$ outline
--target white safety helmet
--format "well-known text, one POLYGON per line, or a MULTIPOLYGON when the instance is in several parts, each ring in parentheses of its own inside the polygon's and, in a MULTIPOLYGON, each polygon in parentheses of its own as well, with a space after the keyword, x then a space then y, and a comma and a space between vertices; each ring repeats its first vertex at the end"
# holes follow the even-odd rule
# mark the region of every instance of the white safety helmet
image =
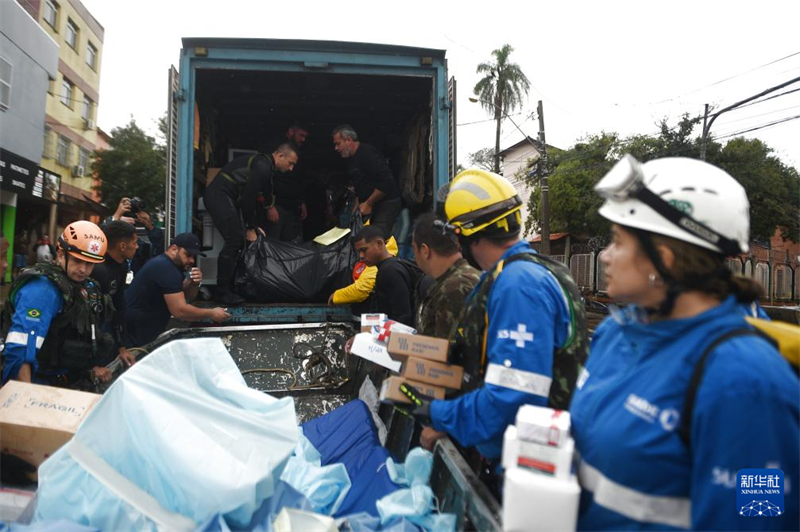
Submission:
POLYGON ((594 188, 606 200, 598 212, 604 217, 614 223, 670 237, 727 255, 747 252, 749 248, 749 202, 744 188, 728 173, 703 161, 686 158, 661 158, 640 165, 631 155, 626 155, 594 188), (671 213, 656 201, 642 201, 642 183, 646 195, 653 199, 655 195, 680 212, 671 221, 668 217, 671 213))

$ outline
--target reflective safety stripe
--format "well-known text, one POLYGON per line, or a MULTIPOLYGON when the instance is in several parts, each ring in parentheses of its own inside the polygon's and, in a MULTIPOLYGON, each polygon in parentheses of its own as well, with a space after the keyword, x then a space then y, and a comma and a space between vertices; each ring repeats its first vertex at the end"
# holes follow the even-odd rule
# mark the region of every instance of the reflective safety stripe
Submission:
MULTIPOLYGON (((28 346, 28 340, 29 336, 25 333, 16 331, 10 331, 7 335, 6 340, 6 344, 15 344, 28 346)), ((44 337, 36 336, 36 347, 37 349, 41 348, 44 342, 44 337)), ((30 336, 32 337, 35 333, 32 331, 30 336)))
POLYGON ((28 337, 26 333, 20 332, 16 332, 12 331, 7 334, 6 340, 6 344, 12 344, 27 345, 28 341, 28 337))
POLYGON ((687 529, 691 528, 691 499, 684 497, 676 497, 651 495, 635 490, 613 481, 606 477, 599 471, 584 461, 580 461, 579 478, 582 488, 594 493, 594 502, 603 507, 636 521, 677 527, 687 529))
POLYGON ((485 383, 491 384, 547 398, 549 395, 552 379, 544 375, 504 366, 499 364, 489 363, 487 369, 485 379, 485 383))

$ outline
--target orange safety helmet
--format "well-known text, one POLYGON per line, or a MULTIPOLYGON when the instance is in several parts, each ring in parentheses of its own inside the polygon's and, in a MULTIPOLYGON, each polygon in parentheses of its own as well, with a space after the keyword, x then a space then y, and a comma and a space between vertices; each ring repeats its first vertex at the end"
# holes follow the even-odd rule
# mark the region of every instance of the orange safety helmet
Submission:
POLYGON ((94 223, 87 221, 76 221, 67 226, 58 240, 58 248, 64 252, 74 257, 87 262, 94 263, 102 263, 107 249, 107 240, 105 235, 101 229, 94 223))

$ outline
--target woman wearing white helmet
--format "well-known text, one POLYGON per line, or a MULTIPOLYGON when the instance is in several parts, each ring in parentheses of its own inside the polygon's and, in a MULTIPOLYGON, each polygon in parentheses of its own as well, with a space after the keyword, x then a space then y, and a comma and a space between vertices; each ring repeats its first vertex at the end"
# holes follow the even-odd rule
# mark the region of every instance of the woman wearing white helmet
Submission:
POLYGON ((771 529, 798 530, 798 488, 800 484, 798 453, 800 446, 800 382, 773 345, 747 325, 739 308, 756 300, 761 288, 751 280, 733 276, 725 266, 724 257, 748 251, 749 203, 744 189, 727 173, 704 162, 682 158, 659 159, 641 165, 628 154, 594 188, 606 200, 599 213, 612 222, 613 241, 600 257, 605 267, 608 295, 630 306, 616 311, 595 332, 588 361, 571 404, 573 431, 580 457, 578 474, 583 488, 578 529, 604 530, 677 528, 706 530, 771 529), (770 468, 762 474, 786 492, 782 502, 754 492, 737 497, 739 469, 770 468), (755 519, 758 512, 775 514, 774 519, 755 519))

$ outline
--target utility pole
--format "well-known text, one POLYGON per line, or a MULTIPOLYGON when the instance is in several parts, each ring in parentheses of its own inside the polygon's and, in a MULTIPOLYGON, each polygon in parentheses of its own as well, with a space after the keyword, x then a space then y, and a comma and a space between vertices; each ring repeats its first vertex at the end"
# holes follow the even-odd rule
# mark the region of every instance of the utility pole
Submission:
POLYGON ((541 156, 539 169, 541 189, 541 226, 540 233, 541 239, 540 252, 544 255, 550 255, 550 242, 549 219, 550 214, 549 203, 549 191, 548 178, 547 155, 544 122, 543 105, 541 100, 538 100, 537 110, 539 125, 539 137, 541 156))
POLYGON ((709 105, 705 104, 705 110, 701 143, 701 160, 706 160, 706 151, 710 128, 717 117, 726 112, 737 108, 747 103, 792 84, 800 81, 800 76, 791 80, 765 90, 760 93, 733 104, 717 112, 710 115, 708 113, 709 105))
POLYGON ((708 132, 711 126, 707 126, 709 110, 709 104, 705 104, 704 110, 703 127, 702 131, 703 131, 701 142, 700 150, 700 156, 701 160, 705 161, 706 159, 707 140, 708 132))

